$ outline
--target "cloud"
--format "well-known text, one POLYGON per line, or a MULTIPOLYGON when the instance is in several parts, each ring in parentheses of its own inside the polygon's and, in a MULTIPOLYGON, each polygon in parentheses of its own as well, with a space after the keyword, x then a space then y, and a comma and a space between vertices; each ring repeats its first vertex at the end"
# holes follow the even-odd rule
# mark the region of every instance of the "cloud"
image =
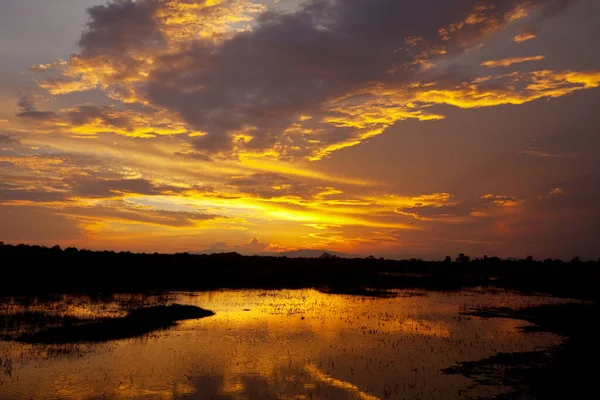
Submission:
POLYGON ((430 204, 417 204, 413 206, 398 208, 395 212, 421 220, 447 220, 466 221, 468 217, 483 217, 487 218, 494 215, 503 214, 507 209, 511 211, 522 204, 522 199, 514 197, 489 194, 485 194, 477 198, 456 201, 452 201, 448 197, 441 202, 430 204))
POLYGON ((175 117, 160 111, 153 112, 135 111, 131 109, 124 110, 106 106, 80 106, 69 109, 64 109, 60 115, 61 120, 60 124, 66 123, 71 133, 79 135, 91 135, 108 132, 131 137, 147 138, 162 135, 176 135, 190 133, 186 126, 177 121, 175 117))
MULTIPOLYGON (((496 8, 477 9, 478 19, 453 26, 455 20, 461 21, 473 11, 475 2, 461 2, 460 6, 427 2, 422 5, 407 5, 400 2, 379 0, 374 2, 352 1, 348 2, 326 1, 309 2, 292 14, 263 14, 253 30, 236 35, 216 49, 205 44, 197 44, 183 51, 159 59, 147 85, 148 94, 152 103, 179 113, 191 125, 209 134, 195 142, 198 148, 208 152, 235 151, 240 144, 238 137, 244 137, 243 148, 254 149, 274 148, 276 152, 292 156, 305 149, 326 153, 335 149, 336 143, 359 142, 383 130, 388 124, 375 122, 376 127, 359 133, 351 123, 326 116, 328 99, 343 96, 358 87, 374 81, 410 84, 418 69, 413 67, 416 61, 423 62, 451 50, 460 43, 475 39, 491 26, 502 25, 513 6, 504 3, 496 8), (420 47, 408 52, 394 52, 399 44, 396 38, 408 37, 421 36, 420 47), (445 38, 440 37, 439 27, 452 25, 445 38), (315 114, 315 118, 303 123, 297 122, 301 116, 315 114), (306 146, 311 139, 321 143, 306 146), (394 68, 398 71, 392 76, 389 71, 394 68), (440 10, 432 15, 426 10, 440 10), (196 112, 198 107, 207 112, 196 112), (426 15, 428 19, 417 18, 426 15)), ((383 120, 392 122, 407 118, 425 119, 420 110, 401 110, 383 120)))
POLYGON ((265 243, 261 242, 259 238, 253 236, 249 241, 238 244, 231 244, 224 242, 217 242, 199 252, 206 254, 220 253, 233 252, 237 252, 244 255, 259 254, 280 253, 289 250, 287 247, 274 244, 265 243))
POLYGON ((47 80, 42 86, 46 88, 53 94, 61 94, 98 88, 108 90, 111 97, 128 102, 146 102, 138 95, 136 85, 146 80, 155 58, 159 55, 176 51, 181 46, 198 39, 212 41, 217 40, 231 30, 236 30, 236 25, 250 21, 250 15, 263 11, 264 7, 245 0, 221 0, 208 2, 203 0, 121 0, 89 8, 90 19, 79 41, 80 52, 71 57, 62 76, 47 80))
POLYGON ((70 185, 75 195, 85 197, 109 198, 122 194, 155 195, 166 193, 181 192, 181 188, 170 186, 158 185, 148 180, 140 178, 138 179, 107 179, 84 176, 73 176, 64 180, 69 185, 70 185))
POLYGON ((520 31, 513 39, 517 44, 535 38, 541 29, 541 26, 547 19, 555 17, 563 13, 572 6, 580 2, 582 0, 550 0, 546 2, 545 6, 537 9, 533 14, 532 18, 530 18, 521 26, 520 31))
POLYGON ((17 105, 21 110, 23 112, 30 112, 35 111, 36 107, 36 103, 34 97, 30 95, 25 95, 21 97, 17 103, 17 105))
POLYGON ((255 196, 265 199, 270 199, 280 197, 284 197, 304 199, 322 198, 323 196, 342 193, 332 188, 319 186, 305 183, 277 173, 256 173, 249 176, 235 176, 228 179, 228 185, 234 187, 241 192, 248 195, 255 196))
POLYGON ((514 36, 513 41, 517 43, 521 43, 535 38, 536 36, 537 35, 531 32, 530 32, 523 31, 518 34, 514 36))
POLYGON ((200 225, 207 221, 223 218, 217 215, 199 212, 177 211, 156 209, 145 207, 139 207, 123 202, 117 202, 104 205, 96 205, 88 207, 67 207, 56 212, 69 218, 85 222, 81 225, 88 227, 88 230, 97 230, 99 225, 120 224, 151 225, 180 228, 192 228, 200 225))
POLYGON ((16 189, 7 189, 0 187, 0 203, 18 201, 41 203, 49 202, 64 201, 65 199, 65 192, 51 191, 30 190, 16 189))
POLYGON ((110 106, 101 106, 83 105, 74 107, 61 109, 57 111, 23 111, 17 114, 18 117, 33 119, 43 128, 57 130, 75 137, 93 137, 97 135, 109 133, 136 138, 153 138, 159 136, 166 136, 188 134, 195 134, 174 115, 163 110, 139 110, 119 108, 110 106))
POLYGON ((578 155, 575 153, 571 153, 549 152, 546 148, 542 147, 529 146, 518 153, 522 155, 540 158, 570 158, 578 155))
POLYGON ((526 62, 543 60, 546 57, 542 55, 536 55, 538 56, 520 57, 512 58, 508 58, 496 60, 491 60, 481 63, 482 66, 490 68, 501 67, 507 67, 516 64, 526 62))
POLYGON ((44 72, 61 67, 65 67, 67 65, 67 61, 61 59, 57 59, 56 61, 50 63, 34 65, 28 68, 27 67, 27 71, 32 72, 44 72))
POLYGON ((21 112, 15 115, 17 116, 17 117, 43 121, 50 120, 55 120, 56 116, 55 112, 49 111, 24 111, 26 112, 21 112))
POLYGON ((208 162, 212 162, 213 160, 210 156, 206 155, 206 154, 195 151, 186 151, 182 152, 175 152, 174 155, 190 159, 204 161, 208 162))
POLYGON ((24 95, 18 100, 17 105, 21 111, 15 115, 18 117, 23 118, 27 118, 37 120, 54 120, 56 116, 54 112, 50 111, 41 111, 37 110, 37 102, 35 97, 31 95, 24 95))
POLYGON ((13 137, 6 134, 0 134, 0 144, 19 144, 20 142, 19 140, 13 137))
MULTIPOLYGON (((434 68, 439 59, 460 54, 491 33, 517 21, 545 18, 563 11, 571 2, 552 0, 521 1, 517 0, 480 2, 475 0, 456 2, 429 0, 410 4, 393 0, 309 0, 291 12, 277 13, 246 0, 226 0, 211 2, 188 0, 124 0, 90 8, 90 20, 79 41, 80 52, 72 56, 66 65, 59 66, 62 73, 45 81, 42 86, 55 95, 98 88, 114 99, 127 103, 138 103, 163 114, 163 121, 170 133, 187 133, 195 151, 186 154, 205 159, 226 158, 320 159, 339 149, 359 144, 383 132, 398 121, 413 119, 424 121, 444 119, 444 115, 431 112, 430 105, 445 104, 467 108, 522 103, 545 97, 555 97, 599 85, 595 72, 543 71, 519 77, 521 82, 533 81, 531 86, 502 85, 499 81, 507 77, 492 77, 494 86, 475 79, 456 83, 434 68), (545 89, 535 81, 550 81, 545 89)), ((122 128, 104 114, 115 112, 105 110, 93 120, 96 124, 79 127, 80 131, 101 133, 106 131, 150 137, 156 133, 147 129, 122 128)))

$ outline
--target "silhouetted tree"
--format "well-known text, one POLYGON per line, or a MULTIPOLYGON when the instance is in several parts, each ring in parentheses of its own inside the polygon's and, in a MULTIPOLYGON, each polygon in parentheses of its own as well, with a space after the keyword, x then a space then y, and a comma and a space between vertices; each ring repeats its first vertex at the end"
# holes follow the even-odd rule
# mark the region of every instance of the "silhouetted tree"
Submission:
POLYGON ((468 262, 470 261, 470 257, 464 254, 465 253, 460 253, 456 259, 456 262, 460 262, 465 263, 463 262, 468 262))
POLYGON ((78 249, 74 247, 69 247, 64 250, 64 254, 69 255, 73 255, 78 253, 78 249))
POLYGON ((533 262, 533 257, 530 255, 526 257, 526 261, 529 262, 533 262))
POLYGON ((452 258, 450 256, 446 256, 444 260, 445 263, 450 263, 452 262, 452 258))
POLYGON ((581 261, 580 257, 578 256, 574 256, 571 261, 573 263, 580 263, 581 261))

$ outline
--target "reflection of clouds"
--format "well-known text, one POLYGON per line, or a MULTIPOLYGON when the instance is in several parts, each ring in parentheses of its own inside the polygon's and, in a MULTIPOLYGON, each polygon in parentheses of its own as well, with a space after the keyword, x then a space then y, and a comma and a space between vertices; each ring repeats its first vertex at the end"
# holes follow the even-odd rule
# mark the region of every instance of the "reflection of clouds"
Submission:
POLYGON ((316 365, 312 364, 307 364, 305 367, 306 371, 310 374, 312 378, 318 381, 326 383, 336 388, 349 392, 357 398, 363 400, 379 400, 379 397, 374 396, 367 393, 361 390, 361 389, 349 382, 337 379, 330 376, 319 369, 316 365))

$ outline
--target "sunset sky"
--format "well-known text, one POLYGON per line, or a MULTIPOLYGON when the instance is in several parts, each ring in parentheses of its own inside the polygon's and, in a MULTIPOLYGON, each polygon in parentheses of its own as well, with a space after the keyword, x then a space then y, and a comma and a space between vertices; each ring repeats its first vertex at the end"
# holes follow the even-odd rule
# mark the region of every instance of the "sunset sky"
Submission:
POLYGON ((463 252, 472 256, 598 258, 600 252, 600 2, 596 0, 278 0, 0 0, 0 240, 6 242, 152 252, 236 252, 251 254, 310 249, 338 251, 347 254, 438 259, 463 252))

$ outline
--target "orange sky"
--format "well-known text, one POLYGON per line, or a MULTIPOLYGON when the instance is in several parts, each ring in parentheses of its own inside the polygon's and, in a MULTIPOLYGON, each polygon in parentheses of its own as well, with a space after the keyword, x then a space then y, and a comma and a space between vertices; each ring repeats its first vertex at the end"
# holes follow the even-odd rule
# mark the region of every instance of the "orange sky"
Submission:
POLYGON ((260 1, 242 0, 32 1, 6 0, 0 6, 0 241, 150 252, 236 251, 249 254, 317 248, 352 254, 436 259, 461 252, 473 255, 598 258, 600 167, 597 105, 600 101, 600 58, 597 51, 599 4, 593 0, 423 1, 362 0, 260 1))

